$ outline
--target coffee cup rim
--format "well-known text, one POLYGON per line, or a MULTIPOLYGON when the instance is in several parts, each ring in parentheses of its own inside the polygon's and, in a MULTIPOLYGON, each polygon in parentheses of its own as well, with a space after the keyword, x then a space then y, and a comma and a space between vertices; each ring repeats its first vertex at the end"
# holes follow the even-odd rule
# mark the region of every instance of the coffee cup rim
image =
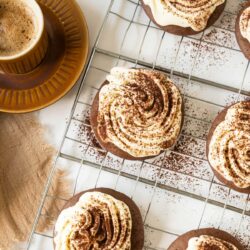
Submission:
POLYGON ((35 33, 37 34, 36 37, 28 47, 20 52, 14 55, 8 56, 1 56, 0 54, 0 60, 3 61, 8 61, 17 59, 25 55, 31 51, 37 44, 42 36, 44 29, 44 17, 41 9, 39 5, 36 1, 37 0, 21 0, 21 1, 25 3, 31 8, 34 13, 36 20, 37 18, 38 27, 38 31, 35 33))

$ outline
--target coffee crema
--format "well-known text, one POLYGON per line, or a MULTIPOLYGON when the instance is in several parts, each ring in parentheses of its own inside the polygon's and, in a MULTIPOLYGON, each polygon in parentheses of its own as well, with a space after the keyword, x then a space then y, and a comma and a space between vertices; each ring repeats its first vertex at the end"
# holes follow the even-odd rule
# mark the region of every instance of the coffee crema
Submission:
POLYGON ((34 14, 32 10, 25 2, 14 0, 0 0, 0 56, 12 56, 20 53, 29 47, 32 42, 34 41, 36 32, 36 27, 34 19, 34 14))

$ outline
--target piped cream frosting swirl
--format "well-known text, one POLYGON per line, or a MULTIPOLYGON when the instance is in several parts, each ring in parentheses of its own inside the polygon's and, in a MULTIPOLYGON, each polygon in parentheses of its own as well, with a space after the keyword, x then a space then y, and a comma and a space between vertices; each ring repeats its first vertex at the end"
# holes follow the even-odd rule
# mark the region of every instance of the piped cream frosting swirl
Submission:
POLYGON ((245 9, 242 13, 240 17, 240 19, 239 23, 241 35, 245 38, 250 42, 250 7, 249 7, 245 9))
POLYGON ((99 192, 87 192, 81 196, 78 202, 72 207, 63 210, 59 216, 55 226, 55 230, 56 234, 55 241, 56 250, 89 250, 93 249, 100 250, 131 250, 131 238, 132 220, 129 208, 124 202, 118 200, 107 194, 99 192))
POLYGON ((217 7, 225 2, 225 0, 143 0, 146 5, 150 7, 154 18, 157 23, 162 26, 175 25, 186 28, 187 27, 191 27, 195 31, 201 31, 206 28, 208 20, 213 13, 217 7))
POLYGON ((180 132, 182 120, 182 100, 180 92, 174 84, 167 78, 165 74, 151 70, 137 69, 113 68, 107 78, 109 83, 103 86, 100 91, 99 96, 98 125, 98 131, 102 139, 112 143, 122 150, 135 157, 144 157, 157 155, 163 150, 172 146, 175 142, 180 132))
POLYGON ((188 248, 185 250, 206 250, 210 249, 225 250, 238 250, 238 248, 232 244, 215 237, 206 235, 201 235, 203 236, 195 237, 191 238, 188 243, 188 248))
POLYGON ((211 139, 209 147, 209 161, 213 168, 221 174, 225 179, 234 183, 237 187, 242 188, 246 188, 250 187, 250 102, 239 102, 229 108, 226 115, 225 120, 220 123, 216 128, 211 139))

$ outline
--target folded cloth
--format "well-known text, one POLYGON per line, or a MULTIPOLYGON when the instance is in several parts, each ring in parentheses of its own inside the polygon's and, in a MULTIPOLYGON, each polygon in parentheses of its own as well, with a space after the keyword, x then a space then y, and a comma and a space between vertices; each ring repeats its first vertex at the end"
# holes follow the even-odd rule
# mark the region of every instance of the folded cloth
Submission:
MULTIPOLYGON (((14 115, 4 114, 0 114, 0 219, 1 223, 0 230, 0 250, 12 249, 15 244, 21 241, 25 241, 29 235, 33 224, 49 172, 52 166, 56 151, 52 146, 47 143, 44 134, 44 129, 38 120, 35 114, 14 115)), ((61 205, 56 200, 52 199, 46 203, 44 211, 47 215, 45 220, 39 220, 38 231, 44 231, 50 224, 52 217, 56 217, 61 205)), ((67 180, 65 184, 65 173, 62 171, 57 171, 53 179, 51 191, 55 196, 59 197, 67 191, 67 180)))

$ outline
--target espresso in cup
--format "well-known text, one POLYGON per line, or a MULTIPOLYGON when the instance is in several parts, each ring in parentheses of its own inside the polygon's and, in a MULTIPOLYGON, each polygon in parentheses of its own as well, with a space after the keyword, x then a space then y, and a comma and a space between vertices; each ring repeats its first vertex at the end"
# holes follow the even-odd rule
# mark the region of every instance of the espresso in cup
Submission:
POLYGON ((48 39, 44 24, 44 18, 41 9, 35 0, 0 0, 0 71, 7 73, 20 74, 28 72, 34 69, 43 59, 47 50, 48 43, 48 39))
POLYGON ((24 50, 28 48, 33 41, 35 37, 36 33, 35 20, 34 13, 27 4, 21 1, 9 0, 0 0, 0 56, 11 56, 19 53, 24 50))

